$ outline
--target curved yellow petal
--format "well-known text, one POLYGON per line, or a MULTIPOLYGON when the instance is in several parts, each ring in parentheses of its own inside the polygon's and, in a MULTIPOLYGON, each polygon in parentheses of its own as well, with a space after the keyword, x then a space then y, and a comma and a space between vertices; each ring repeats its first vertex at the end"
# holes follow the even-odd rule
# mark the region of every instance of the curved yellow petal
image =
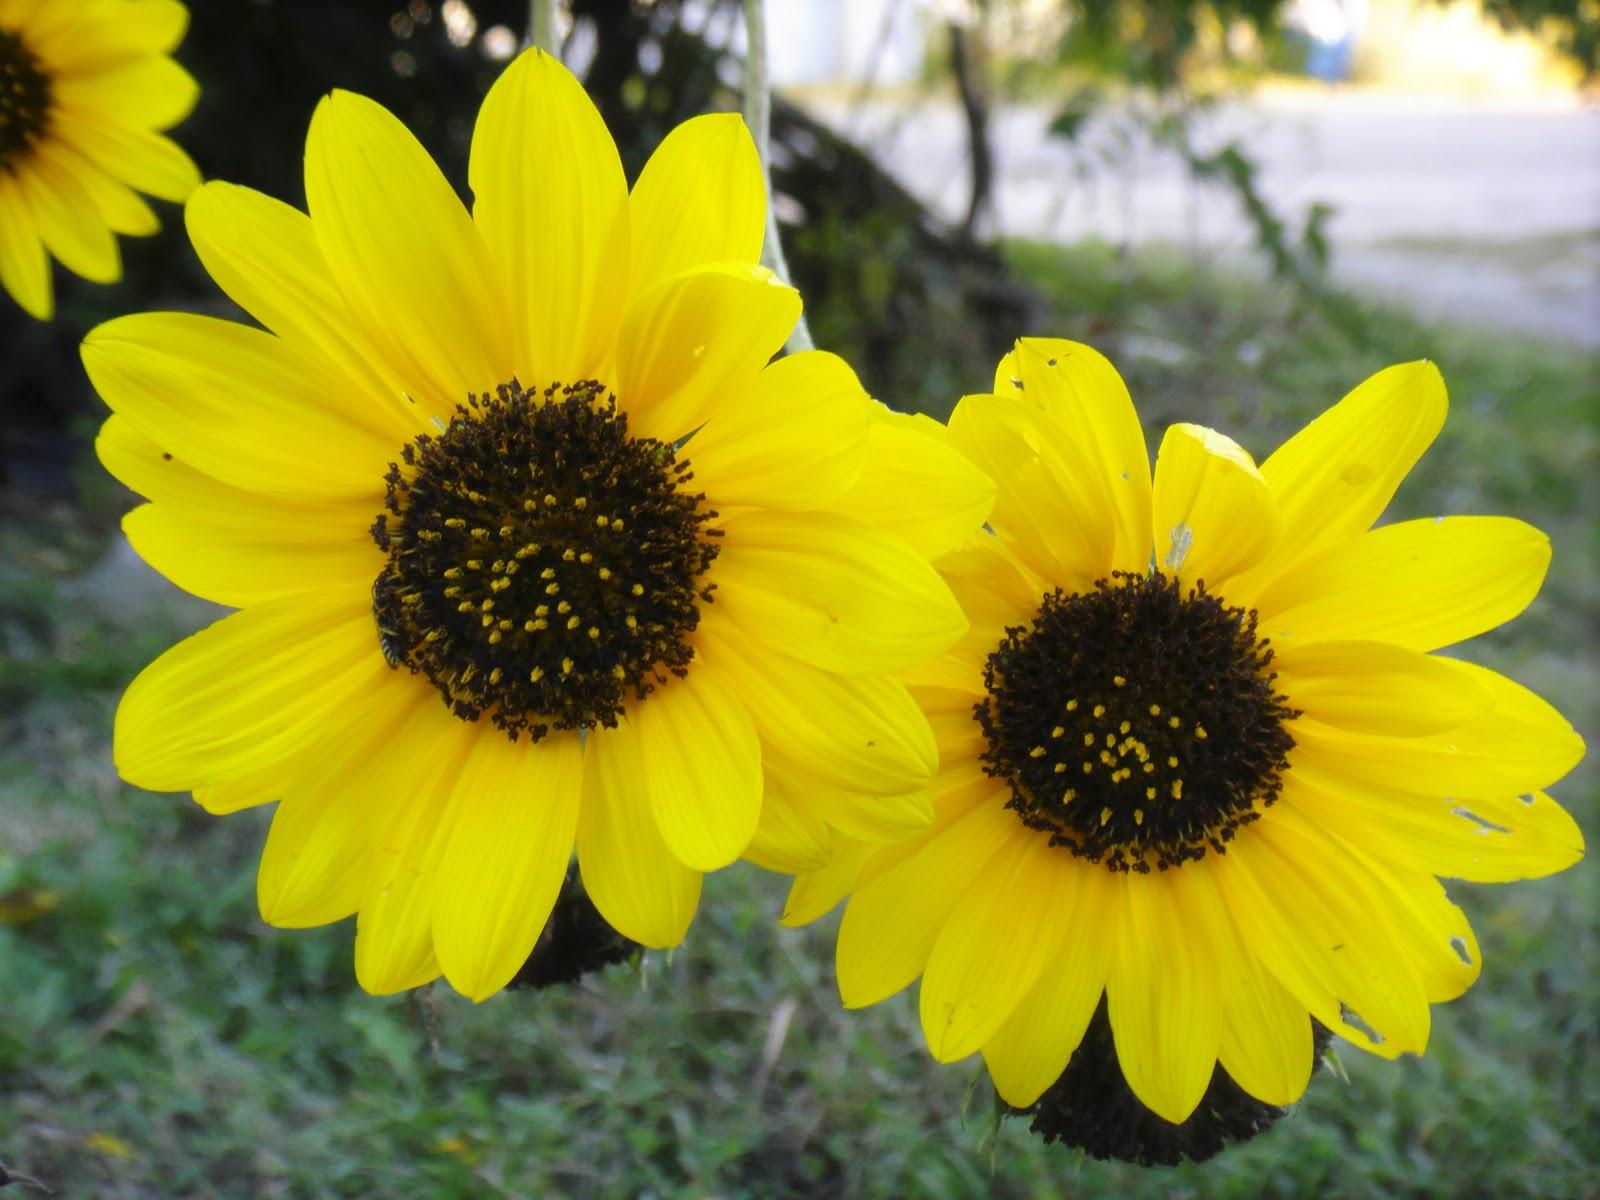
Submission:
POLYGON ((506 310, 488 250, 457 195, 413 135, 381 105, 352 93, 336 91, 318 103, 306 144, 305 189, 313 229, 323 258, 365 340, 380 349, 414 395, 432 411, 448 411, 471 395, 491 391, 515 373, 506 310))
POLYGON ((429 416, 448 417, 461 397, 449 397, 451 403, 420 407, 401 378, 405 363, 390 367, 360 331, 324 261, 310 218, 297 209, 251 189, 214 181, 195 190, 183 213, 190 239, 205 269, 228 296, 287 343, 320 354, 342 378, 325 382, 328 404, 347 406, 357 419, 405 443, 423 429, 429 416))
MULTIPOLYGON (((28 169, 17 176, 19 195, 32 209, 33 225, 50 253, 68 270, 95 283, 111 283, 121 277, 121 260, 115 237, 101 218, 94 202, 75 177, 61 170, 48 158, 31 162, 28 169)), ((18 218, 9 212, 6 218, 9 222, 18 218)))
POLYGON ((61 112, 52 115, 52 133, 77 148, 92 163, 120 182, 147 194, 173 202, 182 202, 201 182, 199 171, 184 150, 168 137, 152 130, 61 112))
POLYGON ((972 1054, 991 1038, 1022 1001, 1050 963, 1058 959, 1067 930, 1066 917, 1076 874, 1059 861, 1067 852, 1050 845, 1048 838, 1018 823, 1015 833, 989 860, 979 877, 939 932, 925 967, 919 998, 921 1024, 931 1053, 938 1062, 955 1062, 972 1054))
POLYGON ((616 367, 618 405, 628 416, 631 432, 672 443, 702 427, 728 404, 731 397, 747 392, 764 366, 782 346, 802 311, 798 293, 760 266, 722 263, 675 276, 647 289, 628 307, 619 336, 616 367))
POLYGON ((381 509, 384 475, 398 451, 394 441, 350 419, 348 411, 329 404, 321 384, 286 353, 273 335, 227 321, 181 313, 150 313, 118 318, 93 329, 80 349, 89 378, 106 403, 144 436, 209 475, 247 490, 285 497, 361 497, 381 509))
POLYGON ((626 290, 629 255, 627 189, 616 147, 583 87, 555 57, 531 48, 510 64, 492 86, 479 113, 472 140, 468 178, 475 198, 473 216, 511 305, 516 371, 526 385, 571 384, 597 375, 615 339, 626 290))
POLYGON ((190 593, 226 606, 242 607, 308 591, 336 590, 348 595, 370 585, 382 568, 383 559, 355 516, 340 527, 331 525, 331 518, 351 515, 339 509, 316 510, 303 525, 297 522, 293 510, 276 509, 271 500, 257 499, 261 513, 249 512, 249 499, 237 492, 232 506, 208 513, 160 504, 144 504, 125 515, 121 526, 135 552, 161 574, 190 593))
POLYGON ((1451 662, 1383 642, 1347 641, 1295 644, 1293 639, 1273 656, 1273 668, 1279 674, 1277 689, 1288 697, 1289 705, 1320 723, 1355 732, 1404 737, 1440 733, 1463 725, 1486 712, 1493 703, 1491 695, 1451 662))
POLYGON ((116 233, 145 237, 160 230, 160 222, 147 202, 131 189, 91 162, 73 146, 57 141, 46 141, 35 147, 33 152, 38 162, 47 162, 76 182, 109 228, 116 233))
POLYGON ((313 736, 327 713, 382 685, 389 670, 379 651, 366 592, 321 592, 279 600, 230 615, 173 647, 143 670, 123 696, 115 719, 113 755, 120 774, 134 785, 157 791, 178 791, 226 781, 286 755, 313 736))
POLYGON ((1234 586, 1244 599, 1298 562, 1370 527, 1383 512, 1397 488, 1440 431, 1448 408, 1443 380, 1433 363, 1421 361, 1391 366, 1370 377, 1290 439, 1261 464, 1261 472, 1272 490, 1282 525, 1282 537, 1267 558, 1234 586))
POLYGON ((918 844, 914 853, 856 888, 847 905, 838 937, 836 971, 841 997, 846 1008, 858 1008, 878 1002, 906 987, 923 969, 946 920, 966 896, 995 853, 1024 827, 1001 800, 980 804, 942 830, 918 844))
POLYGON ((1584 854, 1584 836, 1570 814, 1542 791, 1520 796, 1456 798, 1439 789, 1422 795, 1377 783, 1346 780, 1299 764, 1285 779, 1282 800, 1327 832, 1398 867, 1442 877, 1458 878, 1471 882, 1504 882, 1550 875, 1577 863, 1584 854))
POLYGON ((629 205, 633 235, 630 291, 635 293, 691 268, 716 261, 755 263, 760 259, 766 220, 765 183, 756 147, 742 119, 736 114, 707 114, 685 121, 670 132, 651 155, 632 190, 629 205))
POLYGON ((846 517, 822 513, 791 514, 772 510, 748 512, 725 520, 723 546, 710 575, 717 587, 716 602, 730 620, 771 647, 826 670, 854 674, 892 671, 916 663, 951 646, 966 631, 966 621, 948 588, 929 565, 898 537, 846 517))
POLYGON ((649 805, 649 774, 657 765, 647 758, 633 722, 624 713, 616 729, 590 729, 585 748, 583 799, 577 829, 577 853, 585 891, 607 922, 626 937, 651 948, 669 948, 681 942, 695 914, 701 894, 701 873, 683 864, 663 839, 649 805))
POLYGON ((868 426, 871 403, 851 368, 839 357, 818 350, 788 356, 764 368, 747 388, 729 399, 681 451, 693 466, 695 487, 704 489, 713 508, 747 506, 806 509, 837 501, 857 483, 868 454, 868 426))
POLYGON ((849 893, 866 861, 871 857, 877 848, 871 844, 838 839, 830 860, 822 867, 797 875, 787 896, 780 920, 785 927, 797 928, 816 920, 832 910, 849 893))
POLYGON ((1213 592, 1226 591, 1223 585, 1232 576, 1256 564, 1270 549, 1278 537, 1278 520, 1271 492, 1247 452, 1230 438, 1202 426, 1180 423, 1169 426, 1157 455, 1152 498, 1153 534, 1157 566, 1176 577, 1185 592, 1201 581, 1213 592))
POLYGON ((982 1052, 997 1091, 1009 1105, 1028 1107, 1061 1075, 1081 1040, 1104 992, 1112 948, 1121 932, 1122 885, 1112 873, 1096 866, 1073 862, 1059 865, 1073 877, 1058 918, 1064 928, 1061 942, 1036 983, 1003 1024, 982 1046, 982 1052))
POLYGON ((723 667, 726 678, 753 719, 764 743, 783 757, 840 786, 885 794, 903 793, 925 786, 938 764, 938 754, 926 717, 905 687, 886 675, 841 675, 804 664, 754 638, 727 621, 707 620, 702 630, 707 652, 723 667))
MULTIPOLYGON (((0 285, 29 315, 41 320, 49 320, 55 310, 49 258, 30 217, 25 219, 9 216, 7 220, 0 222, 0 285)), ((16 181, 8 177, 0 177, 0 210, 12 214, 24 213, 23 200, 16 181)))
POLYGON ((1000 485, 989 521, 1000 538, 1029 568, 1053 584, 1075 590, 1086 587, 1111 572, 1116 534, 1115 515, 1105 483, 1087 445, 1073 441, 1053 418, 1020 398, 968 395, 959 402, 949 421, 950 443, 1000 485))
POLYGON ((994 506, 996 483, 950 445, 944 427, 926 417, 893 413, 874 405, 878 410, 866 433, 864 464, 853 485, 827 506, 833 511, 862 518, 907 540, 921 555, 933 559, 953 551, 976 535, 994 506))
POLYGON ((171 58, 153 55, 136 57, 94 73, 67 73, 54 83, 52 99, 63 110, 88 121, 106 119, 152 129, 165 129, 182 121, 193 109, 200 90, 192 76, 171 58))
POLYGON ((1291 569, 1262 592, 1254 605, 1261 615, 1260 633, 1278 645, 1325 640, 1381 640, 1424 652, 1449 646, 1499 626, 1517 616, 1537 594, 1552 555, 1547 536, 1533 527, 1512 518, 1459 516, 1406 521, 1358 535, 1291 569))
POLYGON ((325 741, 320 753, 305 758, 306 765, 279 804, 262 850, 257 877, 257 901, 265 922, 283 928, 313 927, 342 919, 356 912, 366 887, 374 831, 401 799, 388 785, 381 767, 391 745, 419 706, 438 703, 437 694, 422 681, 396 679, 393 686, 377 689, 362 706, 365 718, 336 741, 325 741))
POLYGON ((452 833, 458 775, 485 732, 474 723, 460 721, 441 703, 421 704, 390 748, 379 774, 396 799, 383 821, 371 830, 369 871, 357 918, 354 960, 358 984, 371 994, 384 995, 412 988, 437 978, 441 969, 434 952, 433 922, 440 881, 439 867, 452 833))
POLYGON ((809 794, 804 790, 812 781, 790 771, 783 761, 768 756, 763 760, 764 792, 760 820, 744 856, 747 860, 764 869, 798 876, 827 867, 844 840, 835 836, 822 819, 813 812, 809 794))
POLYGON ((1286 808, 1274 808, 1234 841, 1212 869, 1244 945, 1317 1020, 1361 1048, 1387 1058, 1424 1051, 1431 1023, 1427 1000, 1414 967, 1384 921, 1371 919, 1381 901, 1365 884, 1341 845, 1304 823, 1286 808), (1359 1026, 1344 1018, 1347 1009, 1359 1026))
POLYGON ((577 732, 554 733, 535 743, 513 742, 492 730, 481 730, 477 744, 461 769, 452 800, 451 834, 437 868, 439 878, 432 922, 434 951, 443 974, 455 989, 477 1003, 503 988, 528 958, 553 909, 571 859, 583 784, 583 747, 577 732))
POLYGON ((737 859, 752 839, 759 818, 762 790, 761 748, 755 724, 728 678, 711 663, 699 660, 690 666, 688 676, 658 688, 630 709, 641 757, 649 764, 646 794, 665 845, 687 866, 701 872, 719 869, 737 859))
POLYGON ((1017 395, 1054 417, 1074 442, 1082 442, 1097 463, 1097 473, 1106 483, 1115 526, 1113 569, 1143 574, 1150 562, 1151 492, 1150 461, 1142 427, 1124 382, 1107 358, 1087 345, 1062 339, 1022 338, 997 369, 994 390, 997 395, 1017 395))
POLYGON ((1123 922, 1113 951, 1106 986, 1108 1013, 1119 1063, 1127 1083, 1142 1103, 1168 1122, 1182 1123, 1192 1114, 1210 1082, 1217 1061, 1223 1017, 1216 961, 1216 912, 1206 906, 1204 871, 1181 868, 1157 874, 1124 877, 1123 922))

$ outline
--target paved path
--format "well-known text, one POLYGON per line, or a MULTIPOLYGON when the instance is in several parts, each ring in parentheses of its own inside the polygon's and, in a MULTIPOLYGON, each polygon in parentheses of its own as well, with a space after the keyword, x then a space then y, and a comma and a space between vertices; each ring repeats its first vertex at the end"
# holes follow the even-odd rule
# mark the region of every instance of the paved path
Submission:
MULTIPOLYGON (((1353 93, 1287 93, 1220 107, 1197 127, 1206 146, 1242 136, 1261 169, 1260 185, 1277 211, 1299 219, 1316 200, 1335 206, 1330 225, 1336 278, 1365 292, 1395 299, 1427 316, 1500 329, 1526 330, 1588 345, 1600 345, 1600 110, 1553 102, 1519 107, 1412 99, 1353 93)), ((1246 259, 1252 240, 1233 199, 1224 191, 1197 188, 1176 158, 1135 138, 1133 153, 1101 157, 1117 138, 1120 117, 1097 119, 1074 149, 1046 133, 1052 109, 1036 105, 1005 108, 995 116, 999 233, 1068 241, 1092 234, 1121 242, 1193 244, 1218 257, 1246 259)), ((822 117, 875 150, 898 177, 947 217, 964 211, 967 189, 963 125, 953 103, 853 105, 826 99, 812 104, 822 117)))

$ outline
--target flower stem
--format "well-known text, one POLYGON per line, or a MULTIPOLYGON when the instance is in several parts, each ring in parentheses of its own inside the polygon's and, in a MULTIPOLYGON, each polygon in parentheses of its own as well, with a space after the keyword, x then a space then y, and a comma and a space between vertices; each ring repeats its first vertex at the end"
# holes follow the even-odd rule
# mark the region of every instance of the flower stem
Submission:
MULTIPOLYGON (((744 117, 757 146, 766 183, 767 201, 766 231, 762 254, 762 262, 786 284, 792 283, 783 250, 772 198, 773 192, 770 159, 770 128, 771 94, 769 81, 764 0, 743 0, 747 41, 744 81, 744 117)), ((816 348, 803 314, 787 341, 787 350, 792 353, 816 348)))
POLYGON ((556 18, 556 0, 530 0, 530 11, 528 33, 529 43, 550 54, 560 56, 560 39, 556 18))

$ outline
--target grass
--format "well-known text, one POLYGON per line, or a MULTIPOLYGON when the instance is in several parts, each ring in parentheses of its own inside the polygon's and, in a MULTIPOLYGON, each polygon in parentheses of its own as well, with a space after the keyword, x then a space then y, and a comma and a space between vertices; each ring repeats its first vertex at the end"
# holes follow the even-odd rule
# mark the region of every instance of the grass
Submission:
MULTIPOLYGON (((800 933, 777 928, 783 881, 745 867, 714 876, 687 944, 555 994, 504 994, 476 1008, 438 989, 420 1000, 367 998, 351 977, 351 925, 297 933, 265 929, 254 912, 253 869, 266 815, 209 818, 183 799, 126 789, 109 768, 108 733, 117 690, 158 650, 206 615, 107 555, 118 499, 87 485, 82 505, 43 510, 14 504, 0 519, 0 1160, 72 1197, 1077 1196, 1181 1197, 1600 1196, 1593 1171, 1600 1120, 1595 870, 1586 864, 1553 879, 1499 888, 1451 888, 1473 916, 1487 964, 1477 988, 1436 1013, 1429 1055, 1388 1065, 1347 1048, 1348 1083, 1324 1072, 1296 1113, 1271 1134, 1204 1166, 1148 1171, 1082 1160, 995 1118, 977 1063, 937 1068, 923 1050, 911 993, 859 1014, 839 1010, 829 967, 836 916, 800 933)), ((1391 313, 1369 313, 1369 334, 1355 343, 1262 285, 1196 275, 1177 259, 1119 264, 1108 250, 1013 246, 1014 261, 1053 298, 1055 332, 1092 339, 1117 357, 1156 437, 1170 419, 1212 420, 1260 453, 1381 364, 1426 353, 1441 363, 1454 393, 1446 434, 1401 494, 1397 514, 1498 511, 1529 517, 1553 534, 1557 556, 1549 584, 1526 618, 1476 645, 1473 653, 1544 691, 1592 738, 1600 726, 1590 688, 1600 655, 1584 634, 1594 611, 1597 412, 1593 362, 1562 348, 1417 326, 1391 313)), ((1599 816, 1593 769, 1583 768, 1557 791, 1594 837, 1599 816)))

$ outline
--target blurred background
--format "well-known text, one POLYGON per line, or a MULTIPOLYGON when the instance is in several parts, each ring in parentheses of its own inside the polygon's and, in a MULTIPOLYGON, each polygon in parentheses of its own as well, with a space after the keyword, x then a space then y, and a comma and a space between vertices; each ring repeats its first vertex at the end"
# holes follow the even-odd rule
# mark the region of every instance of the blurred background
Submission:
MULTIPOLYGON (((1600 958, 1594 866, 1507 888, 1450 888, 1474 918, 1487 965, 1477 988, 1436 1013, 1428 1056, 1387 1065, 1348 1049, 1276 1131, 1205 1166, 1146 1172, 1084 1160, 997 1118, 978 1063, 936 1069, 923 1048, 911 993, 854 1015, 840 1011, 829 965, 836 915, 801 933, 776 928, 784 881, 744 867, 714 877, 687 944, 557 992, 504 994, 475 1009, 449 994, 373 1000, 353 983, 350 928, 273 932, 257 919, 252 878, 267 813, 208 818, 186 799, 126 789, 109 766, 114 700, 144 662, 216 613, 153 577, 121 543, 116 522, 133 501, 101 473, 88 446, 103 412, 81 375, 76 343, 99 320, 148 308, 233 313, 199 268, 171 206, 160 237, 123 240, 127 279, 107 289, 57 273, 60 317, 39 325, 0 297, 0 1161, 72 1197, 808 1196, 1600 1196, 1600 958)), ((1020 333, 1090 340, 1127 376, 1153 442, 1174 419, 1219 424, 1259 456, 1378 367, 1417 356, 1437 360, 1452 390, 1446 432, 1401 493, 1394 515, 1503 511, 1535 522, 1555 540, 1551 579, 1525 618, 1467 651, 1543 692, 1594 742, 1600 403, 1600 13, 1592 0, 768 0, 775 80, 775 204, 818 345, 845 355, 886 403, 943 417, 1020 333)), ((475 109, 527 27, 523 0, 190 0, 193 27, 178 56, 203 87, 198 110, 175 133, 205 171, 300 204, 303 136, 317 98, 336 85, 374 96, 409 124, 460 186, 475 109)), ((561 10, 566 50, 617 137, 631 175, 670 127, 698 111, 738 108, 743 34, 737 3, 573 0, 561 10)), ((1555 789, 1593 839, 1600 824, 1593 767, 1555 789)))

